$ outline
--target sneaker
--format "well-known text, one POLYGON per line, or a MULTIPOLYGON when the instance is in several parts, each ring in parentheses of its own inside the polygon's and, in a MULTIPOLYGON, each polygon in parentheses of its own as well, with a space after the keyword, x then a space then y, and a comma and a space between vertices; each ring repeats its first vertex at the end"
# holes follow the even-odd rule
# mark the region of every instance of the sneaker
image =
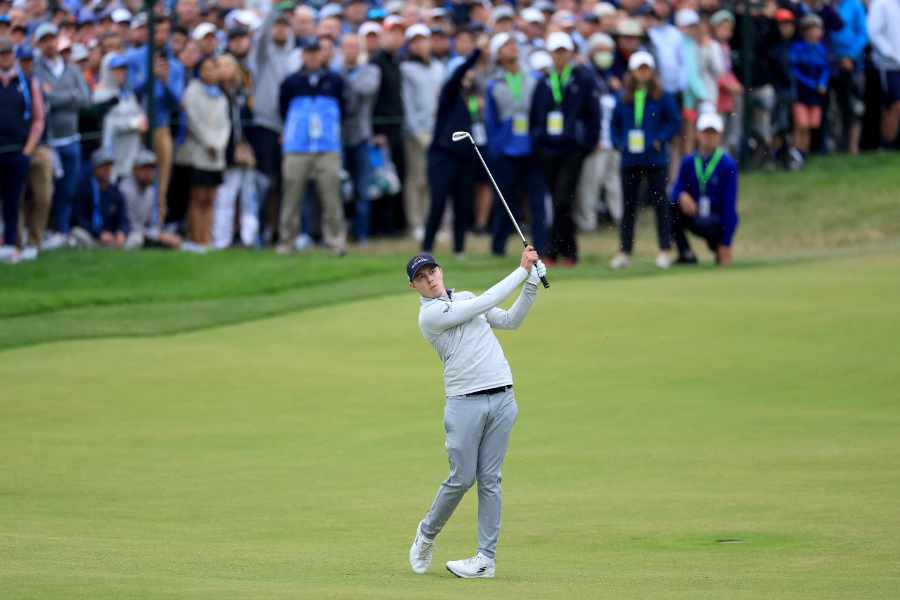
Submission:
POLYGON ((419 574, 424 574, 431 565, 434 546, 434 539, 429 540, 422 534, 419 526, 409 552, 409 557, 410 565, 414 573, 419 574))
POLYGON ((457 252, 455 253, 454 254, 454 259, 458 261, 463 261, 467 258, 464 252, 457 252))
POLYGON ((573 268, 577 266, 577 259, 569 258, 563 258, 560 263, 563 268, 573 268))
POLYGON ((0 246, 0 262, 5 263, 14 264, 20 261, 20 254, 16 246, 10 245, 0 246))
POLYGON ((696 256, 693 252, 689 251, 685 253, 679 253, 678 258, 677 256, 676 264, 681 265, 698 265, 698 260, 696 256))
POLYGON ((630 267, 630 256, 622 252, 618 252, 613 258, 610 262, 610 267, 613 269, 618 270, 630 267))
POLYGON ((293 247, 288 244, 279 244, 275 250, 278 255, 286 256, 293 253, 293 247))
POLYGON ((672 263, 671 259, 667 252, 660 251, 657 256, 655 262, 657 267, 664 270, 670 268, 672 263))
POLYGON ((48 234, 42 244, 42 248, 46 251, 50 251, 55 250, 67 245, 68 237, 64 234, 57 232, 53 232, 48 234))
POLYGON ((414 228, 412 235, 415 242, 421 243, 424 239, 425 234, 425 230, 423 226, 419 226, 414 228))
POLYGON ((20 260, 25 261, 29 261, 37 259, 39 252, 37 247, 33 246, 25 246, 25 248, 21 251, 20 256, 20 260))
POLYGON ((198 244, 191 241, 184 241, 181 246, 181 250, 186 252, 198 254, 206 254, 210 247, 204 245, 198 244))
POLYGON ((446 567, 451 573, 460 578, 495 578, 495 560, 486 556, 479 552, 473 557, 462 560, 446 562, 446 567))

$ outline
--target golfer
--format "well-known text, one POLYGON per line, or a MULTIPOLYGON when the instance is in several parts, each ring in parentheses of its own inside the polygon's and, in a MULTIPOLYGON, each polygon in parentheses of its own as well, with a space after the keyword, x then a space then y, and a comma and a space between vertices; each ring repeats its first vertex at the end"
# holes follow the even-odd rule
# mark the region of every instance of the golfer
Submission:
POLYGON ((466 492, 478 480, 478 548, 474 557, 446 563, 447 569, 459 578, 491 578, 495 576, 495 553, 501 521, 501 469, 512 428, 518 413, 510 367, 492 329, 516 329, 523 321, 534 300, 540 279, 547 269, 535 264, 539 258, 534 248, 529 246, 523 251, 519 268, 479 296, 445 288, 442 269, 430 254, 417 254, 407 264, 408 284, 422 296, 419 314, 419 325, 424 336, 434 347, 444 364, 444 381, 447 400, 444 415, 445 441, 450 463, 449 476, 440 486, 433 504, 419 525, 408 557, 414 573, 423 574, 430 567, 435 540, 466 492), (496 308, 523 282, 522 292, 509 310, 496 308))

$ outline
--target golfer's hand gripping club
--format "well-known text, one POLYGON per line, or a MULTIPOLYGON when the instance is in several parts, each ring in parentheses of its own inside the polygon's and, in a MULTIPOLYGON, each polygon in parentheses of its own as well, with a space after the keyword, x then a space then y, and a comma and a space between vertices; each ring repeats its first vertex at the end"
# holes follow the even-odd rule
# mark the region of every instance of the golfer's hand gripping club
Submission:
MULTIPOLYGON (((457 131, 452 133, 451 140, 457 142, 467 139, 471 142, 474 149, 489 177, 498 195, 525 247, 530 247, 528 243, 508 205, 492 174, 480 152, 477 145, 469 132, 465 131, 457 131)), ((541 281, 545 290, 551 286, 546 276, 546 267, 539 259, 534 266, 541 281)))

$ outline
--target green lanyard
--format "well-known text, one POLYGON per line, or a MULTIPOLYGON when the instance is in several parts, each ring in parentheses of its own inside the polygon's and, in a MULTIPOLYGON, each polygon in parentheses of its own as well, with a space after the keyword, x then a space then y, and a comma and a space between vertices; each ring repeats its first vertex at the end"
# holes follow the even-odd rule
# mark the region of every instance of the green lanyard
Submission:
POLYGON ((716 168, 723 155, 722 148, 717 148, 704 171, 702 165, 702 159, 699 153, 695 154, 694 161, 695 173, 698 179, 701 196, 706 196, 706 185, 716 168))
POLYGON ((471 117, 473 123, 480 121, 479 114, 479 109, 478 100, 477 96, 473 95, 467 98, 467 107, 471 117))
POLYGON ((554 100, 557 105, 561 105, 563 98, 562 90, 567 84, 570 78, 572 69, 571 65, 566 65, 563 69, 561 76, 557 73, 555 69, 551 72, 550 77, 551 89, 554 100))
POLYGON ((521 103, 522 99, 522 92, 521 90, 523 77, 521 73, 513 74, 508 72, 504 74, 505 80, 515 101, 521 103))
POLYGON ((642 128, 645 109, 647 90, 642 88, 634 91, 634 119, 637 128, 642 128))

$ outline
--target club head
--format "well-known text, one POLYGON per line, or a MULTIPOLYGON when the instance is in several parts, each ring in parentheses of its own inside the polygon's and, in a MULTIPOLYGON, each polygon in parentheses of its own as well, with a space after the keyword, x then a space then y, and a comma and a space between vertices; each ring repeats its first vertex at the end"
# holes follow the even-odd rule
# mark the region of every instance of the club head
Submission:
POLYGON ((451 138, 453 142, 458 142, 470 137, 469 133, 465 131, 457 131, 453 133, 451 138))

